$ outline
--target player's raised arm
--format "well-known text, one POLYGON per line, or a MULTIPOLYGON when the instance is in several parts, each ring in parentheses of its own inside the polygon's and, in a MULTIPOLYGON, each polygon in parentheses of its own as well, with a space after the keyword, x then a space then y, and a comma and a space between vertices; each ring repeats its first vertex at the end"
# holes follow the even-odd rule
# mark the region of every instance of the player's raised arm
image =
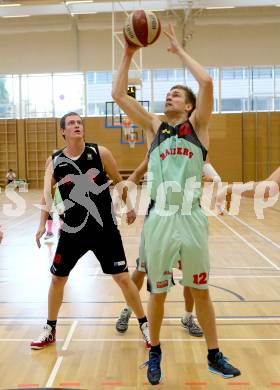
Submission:
POLYGON ((177 55, 181 60, 186 68, 191 72, 193 76, 199 84, 199 89, 196 101, 196 107, 191 115, 190 119, 204 146, 208 149, 208 142, 209 144, 207 127, 213 108, 213 82, 211 77, 201 64, 200 64, 187 53, 185 51, 182 46, 178 41, 173 27, 170 23, 168 31, 164 32, 169 40, 169 45, 168 50, 169 52, 177 55))
POLYGON ((127 94, 128 80, 128 73, 132 58, 134 54, 138 48, 130 46, 125 42, 125 46, 122 59, 115 78, 113 82, 112 92, 112 96, 115 101, 122 110, 128 115, 131 120, 144 130, 149 131, 153 131, 155 121, 160 123, 159 119, 155 115, 150 113, 146 111, 140 103, 135 99, 127 94))
POLYGON ((132 58, 135 53, 140 47, 130 45, 125 41, 123 56, 116 75, 113 82, 112 91, 112 96, 115 101, 118 105, 129 117, 129 118, 141 128, 148 132, 155 132, 159 126, 161 122, 156 115, 150 113, 146 111, 140 103, 135 99, 127 94, 128 82, 128 74, 132 58))

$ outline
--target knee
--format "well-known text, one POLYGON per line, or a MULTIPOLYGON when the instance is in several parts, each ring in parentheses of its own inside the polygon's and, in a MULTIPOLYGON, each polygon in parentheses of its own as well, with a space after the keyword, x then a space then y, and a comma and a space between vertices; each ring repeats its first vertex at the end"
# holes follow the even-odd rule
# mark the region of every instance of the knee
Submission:
POLYGON ((64 287, 64 286, 66 283, 68 279, 68 277, 61 277, 53 275, 52 278, 51 282, 51 286, 54 288, 60 288, 64 287))
POLYGON ((132 275, 132 279, 136 284, 139 283, 143 283, 144 279, 146 275, 146 273, 138 271, 139 270, 135 270, 132 275))
POLYGON ((154 303, 155 304, 163 304, 165 301, 167 293, 151 293, 150 296, 150 301, 154 303))
POLYGON ((202 303, 209 300, 210 298, 209 294, 209 290, 208 289, 202 290, 192 288, 191 291, 193 297, 195 301, 195 302, 199 304, 200 302, 202 303))
POLYGON ((113 278, 116 282, 121 288, 128 288, 132 281, 130 277, 129 273, 125 272, 127 273, 124 273, 113 275, 113 278))

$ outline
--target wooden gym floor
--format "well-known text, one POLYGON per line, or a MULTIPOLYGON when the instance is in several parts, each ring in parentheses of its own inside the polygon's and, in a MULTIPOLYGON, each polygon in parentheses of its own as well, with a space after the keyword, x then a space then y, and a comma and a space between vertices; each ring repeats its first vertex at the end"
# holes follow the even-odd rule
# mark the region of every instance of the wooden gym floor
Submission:
MULTIPOLYGON (((56 244, 56 239, 49 243, 42 242, 42 249, 37 249, 34 239, 39 219, 39 212, 35 205, 40 201, 40 191, 17 194, 25 201, 26 210, 20 216, 7 216, 14 210, 8 210, 4 204, 10 203, 3 191, 0 195, 0 220, 6 235, 0 249, 0 346, 1 350, 0 367, 0 389, 9 389, 37 387, 86 389, 93 390, 105 389, 126 390, 151 388, 146 379, 146 369, 138 369, 148 356, 141 338, 135 318, 131 319, 128 331, 120 336, 115 329, 115 322, 123 305, 123 299, 119 289, 111 278, 102 274, 98 263, 92 254, 87 254, 78 264, 70 276, 65 292, 64 302, 60 313, 56 345, 40 351, 30 351, 29 342, 41 332, 47 314, 47 293, 50 280, 49 269, 56 244)), ((211 268, 210 289, 216 312, 220 348, 242 372, 242 376, 227 381, 207 371, 205 340, 191 337, 180 325, 180 318, 184 311, 182 287, 177 284, 172 290, 165 305, 165 316, 161 336, 164 355, 162 367, 164 376, 160 389, 223 389, 238 388, 263 389, 280 388, 280 311, 279 307, 280 297, 280 201, 264 211, 264 219, 256 219, 251 200, 243 200, 239 216, 210 217, 209 242, 211 258, 211 268)), ((132 226, 120 225, 130 267, 133 271, 144 216, 140 216, 132 226)), ((149 296, 144 288, 141 294, 145 307, 149 296)), ((58 227, 56 222, 54 229, 55 235, 58 227)))

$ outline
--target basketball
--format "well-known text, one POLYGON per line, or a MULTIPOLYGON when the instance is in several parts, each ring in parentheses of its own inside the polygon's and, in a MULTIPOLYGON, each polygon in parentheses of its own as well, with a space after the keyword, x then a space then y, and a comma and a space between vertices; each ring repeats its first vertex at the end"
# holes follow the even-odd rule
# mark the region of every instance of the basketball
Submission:
POLYGON ((128 17, 125 23, 124 32, 125 38, 129 45, 133 46, 144 47, 149 45, 155 42, 158 38, 160 34, 161 30, 161 26, 159 18, 151 11, 138 10, 131 13, 128 17))

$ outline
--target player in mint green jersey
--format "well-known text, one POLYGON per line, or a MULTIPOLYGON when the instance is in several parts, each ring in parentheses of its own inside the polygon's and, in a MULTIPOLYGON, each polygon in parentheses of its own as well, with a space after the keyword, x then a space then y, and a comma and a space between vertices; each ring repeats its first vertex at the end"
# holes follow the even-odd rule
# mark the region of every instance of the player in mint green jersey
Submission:
POLYGON ((177 85, 171 88, 166 97, 164 110, 167 120, 162 122, 156 114, 149 113, 133 98, 127 95, 128 73, 132 58, 137 49, 126 44, 116 78, 113 84, 112 96, 116 102, 132 121, 145 130, 149 146, 148 183, 150 189, 151 205, 143 227, 141 248, 139 256, 144 263, 147 271, 150 293, 148 308, 148 319, 150 328, 151 346, 149 356, 147 376, 150 383, 154 385, 159 383, 162 375, 160 365, 162 356, 159 337, 164 311, 164 303, 166 296, 172 285, 172 269, 180 258, 183 276, 181 283, 185 286, 189 286, 195 301, 197 317, 205 335, 208 351, 208 366, 210 371, 226 378, 240 375, 240 371, 229 363, 228 359, 219 351, 217 338, 214 309, 208 290, 209 270, 208 239, 208 219, 200 208, 202 170, 205 162, 209 145, 208 124, 212 112, 213 100, 213 83, 211 77, 200 64, 187 54, 177 40, 173 27, 170 25, 165 34, 169 40, 169 52, 176 55, 198 82, 199 88, 197 98, 188 87, 177 85))

